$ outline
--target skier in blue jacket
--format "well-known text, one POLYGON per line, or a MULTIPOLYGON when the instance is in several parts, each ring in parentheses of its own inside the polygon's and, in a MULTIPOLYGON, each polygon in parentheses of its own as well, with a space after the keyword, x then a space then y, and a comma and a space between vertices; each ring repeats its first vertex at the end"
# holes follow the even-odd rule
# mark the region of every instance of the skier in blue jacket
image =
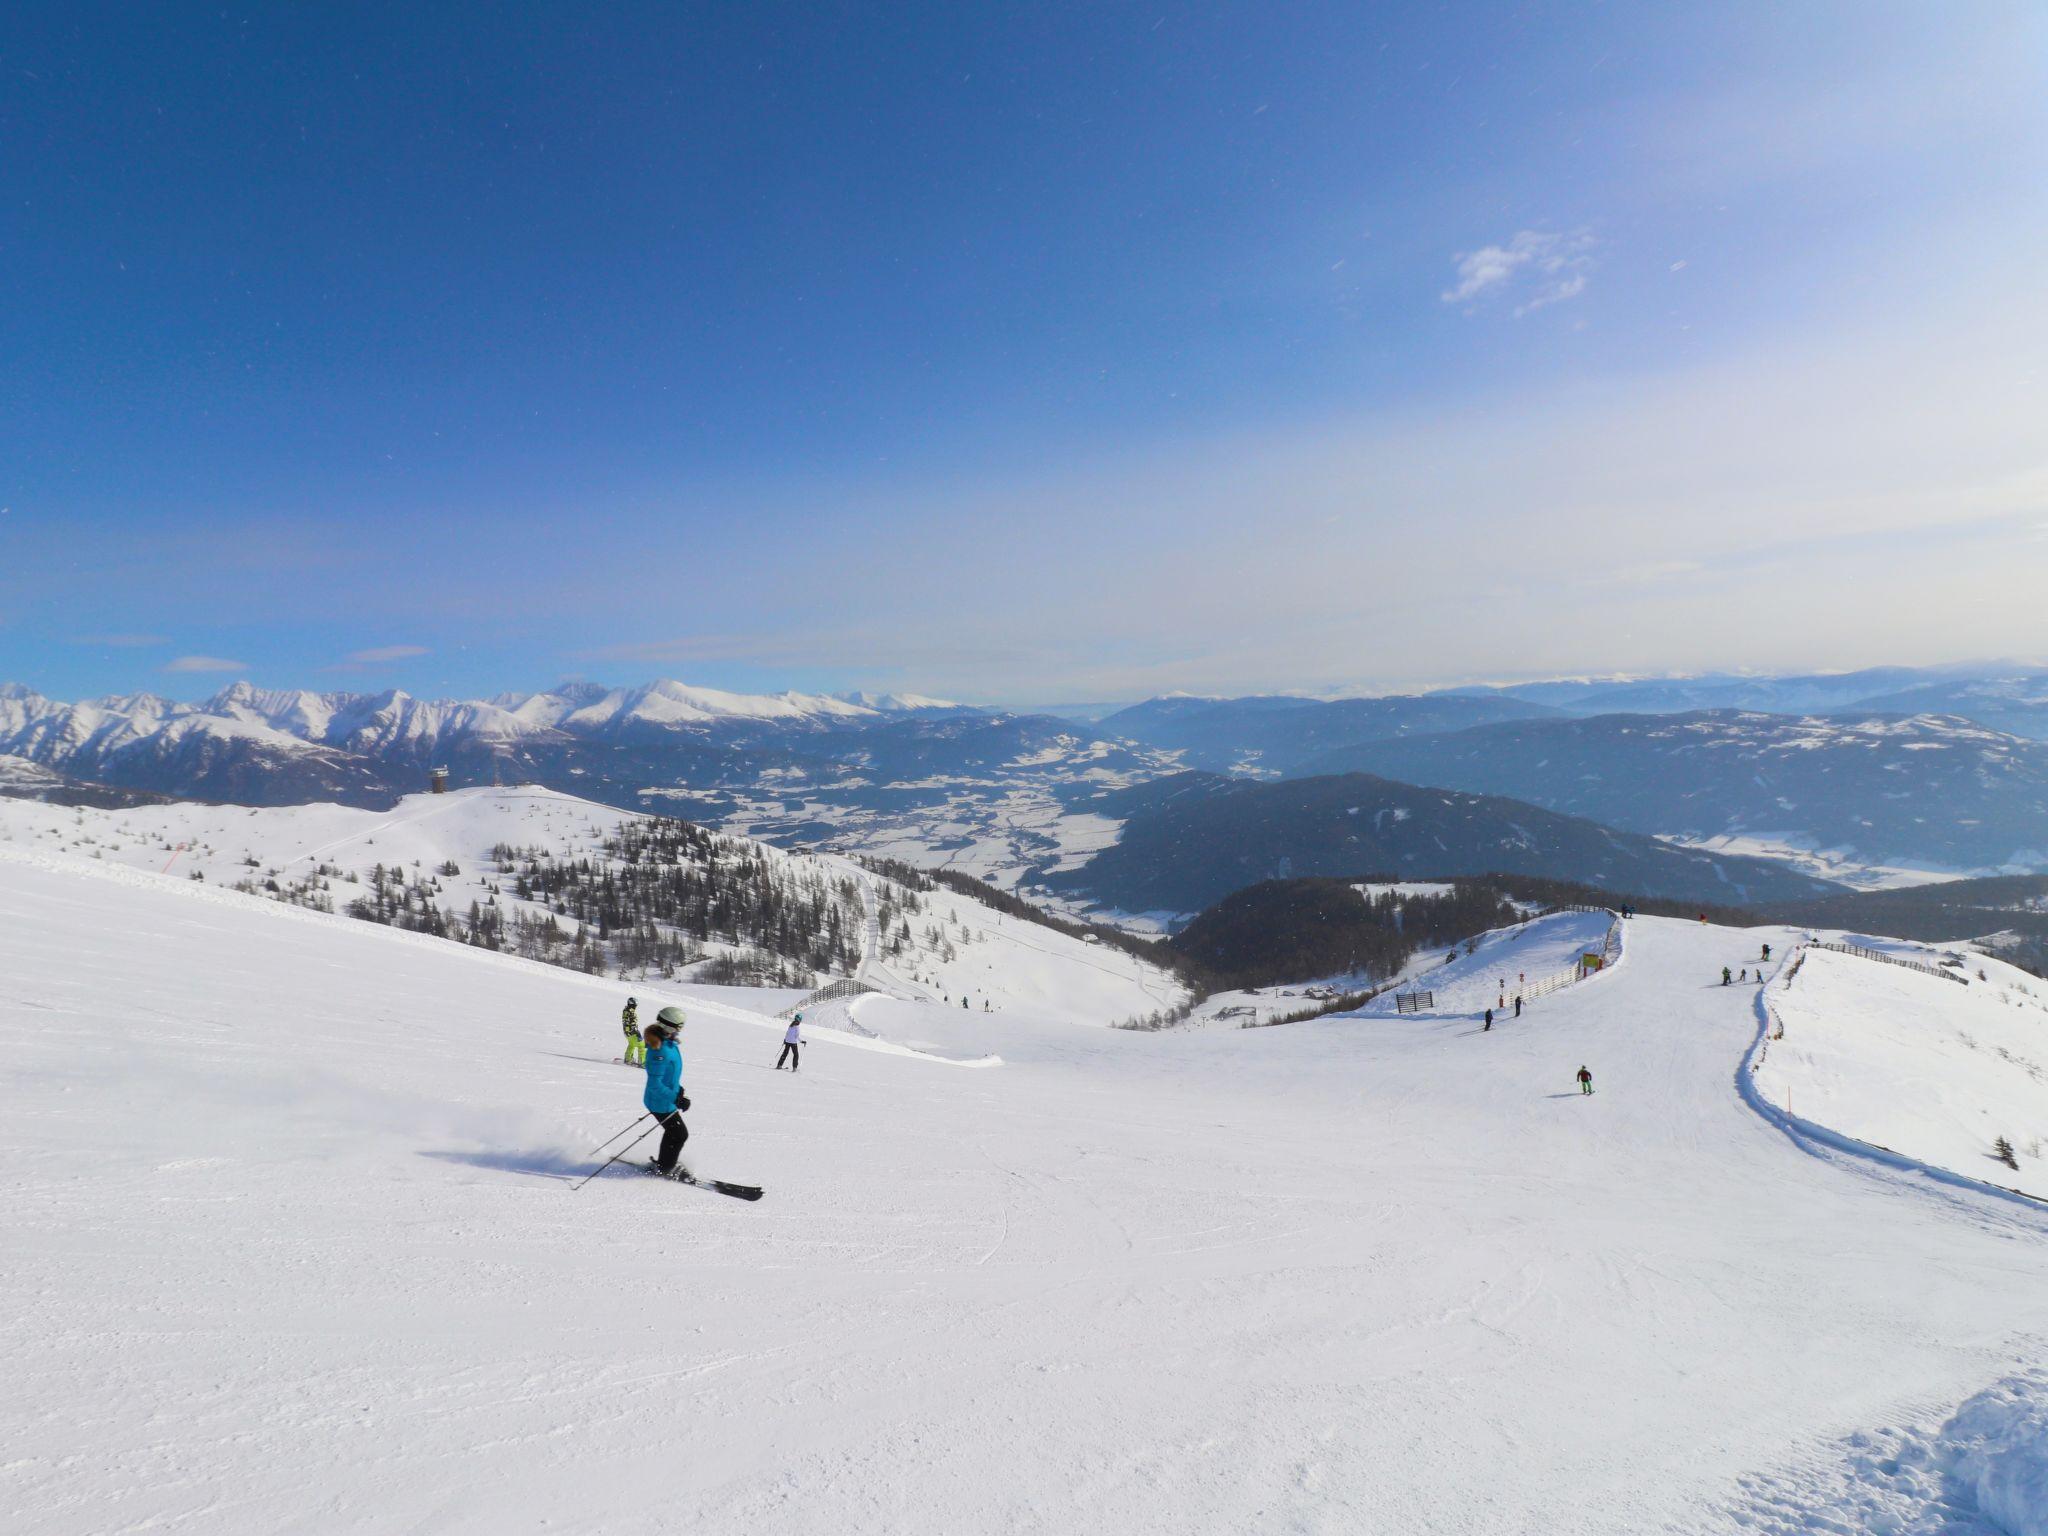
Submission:
POLYGON ((686 1017, 680 1008, 664 1007, 644 1032, 648 1045, 643 1105, 664 1130, 658 1152, 649 1169, 666 1177, 677 1177, 680 1154, 689 1134, 681 1115, 688 1110, 690 1101, 682 1092, 682 1059, 676 1040, 686 1017))

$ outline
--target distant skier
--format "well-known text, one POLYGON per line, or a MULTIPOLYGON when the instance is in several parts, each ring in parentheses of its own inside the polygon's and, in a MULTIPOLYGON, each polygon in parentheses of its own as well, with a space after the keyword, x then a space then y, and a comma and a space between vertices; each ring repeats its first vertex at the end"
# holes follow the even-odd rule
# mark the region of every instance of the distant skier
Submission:
POLYGON ((1761 958, 1768 963, 1771 957, 1771 947, 1767 942, 1761 945, 1761 958))
POLYGON ((1582 1065, 1576 1076, 1583 1096, 1593 1094, 1592 1076, 1588 1068, 1582 1065))
POLYGON ((1514 1001, 1514 1017, 1518 1019, 1522 1014, 1523 998, 1519 993, 1514 1001))
POLYGON ((664 1129, 657 1154, 648 1167, 666 1177, 676 1176, 681 1152, 689 1134, 682 1117, 691 1103, 682 1091, 682 1058, 675 1040, 686 1019, 681 1008, 664 1007, 645 1031, 649 1046, 646 1062, 647 1079, 643 1093, 643 1105, 664 1129))
POLYGON ((629 998, 622 1011, 622 1024, 625 1041, 623 1060, 625 1064, 645 1067, 645 1046, 638 1023, 637 1008, 637 998, 629 998))
POLYGON ((1739 974, 1737 979, 1746 983, 1748 979, 1748 968, 1744 967, 1739 974))
POLYGON ((1490 1031, 1494 1017, 1494 1010, 1491 1008, 1486 1008, 1484 1015, 1484 1022, 1483 1031, 1490 1031))
POLYGON ((792 1072, 798 1071, 799 1050, 802 1040, 801 1033, 802 1015, 799 1011, 793 1017, 785 1032, 782 1051, 776 1064, 776 1070, 782 1070, 785 1061, 792 1072))
POLYGON ((1722 973, 1722 984, 1724 987, 1730 985, 1732 978, 1732 973, 1729 967, 1724 965, 1722 973))

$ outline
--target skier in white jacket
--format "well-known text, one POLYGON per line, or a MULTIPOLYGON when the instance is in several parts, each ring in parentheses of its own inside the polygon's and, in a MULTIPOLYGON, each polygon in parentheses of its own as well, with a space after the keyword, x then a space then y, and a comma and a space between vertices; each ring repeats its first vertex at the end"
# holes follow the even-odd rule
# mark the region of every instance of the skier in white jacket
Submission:
POLYGON ((802 1042, 801 1032, 802 1016, 800 1012, 794 1015, 784 1035, 783 1049, 776 1065, 776 1070, 781 1070, 786 1060, 790 1070, 795 1073, 798 1069, 799 1048, 802 1042))

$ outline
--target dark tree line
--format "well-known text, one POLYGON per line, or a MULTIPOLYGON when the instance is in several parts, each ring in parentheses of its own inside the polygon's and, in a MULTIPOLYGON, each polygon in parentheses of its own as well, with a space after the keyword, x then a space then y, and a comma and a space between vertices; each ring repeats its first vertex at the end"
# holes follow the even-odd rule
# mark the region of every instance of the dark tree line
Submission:
POLYGON ((678 820, 658 818, 624 824, 600 845, 602 857, 559 858, 546 851, 501 845, 492 851, 501 876, 511 881, 513 894, 594 931, 597 942, 638 950, 656 946, 664 933, 745 947, 811 972, 846 973, 859 965, 862 919, 855 883, 771 858, 763 849, 678 820))
POLYGON ((673 976, 705 961, 707 940, 735 947, 704 964, 691 979, 734 984, 808 986, 815 972, 849 973, 859 962, 862 919, 854 882, 784 865, 753 846, 672 818, 625 824, 590 856, 565 859, 543 849, 499 845, 491 851, 497 869, 463 911, 450 901, 444 882, 461 876, 459 866, 445 862, 432 873, 379 864, 363 879, 324 867, 303 884, 281 889, 274 879, 242 886, 307 906, 331 905, 331 876, 362 887, 343 909, 352 917, 596 974, 673 976), (523 905, 500 904, 499 893, 517 896, 523 905))
POLYGON ((1306 878, 1263 882, 1235 892, 1202 912, 1169 942, 1210 980, 1212 990, 1258 987, 1337 974, 1379 979, 1395 974, 1416 953, 1517 921, 1520 914, 1499 891, 1479 882, 1457 881, 1443 894, 1400 895, 1388 890, 1366 899, 1357 888, 1363 881, 1306 878))

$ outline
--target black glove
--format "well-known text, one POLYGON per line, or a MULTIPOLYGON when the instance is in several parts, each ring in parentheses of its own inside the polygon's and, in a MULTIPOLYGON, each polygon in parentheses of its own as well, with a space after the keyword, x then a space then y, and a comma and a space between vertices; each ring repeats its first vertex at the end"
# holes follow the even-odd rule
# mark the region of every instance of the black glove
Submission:
POLYGON ((679 1095, 676 1102, 676 1112, 680 1113, 689 1111, 692 1102, 685 1096, 679 1095))

